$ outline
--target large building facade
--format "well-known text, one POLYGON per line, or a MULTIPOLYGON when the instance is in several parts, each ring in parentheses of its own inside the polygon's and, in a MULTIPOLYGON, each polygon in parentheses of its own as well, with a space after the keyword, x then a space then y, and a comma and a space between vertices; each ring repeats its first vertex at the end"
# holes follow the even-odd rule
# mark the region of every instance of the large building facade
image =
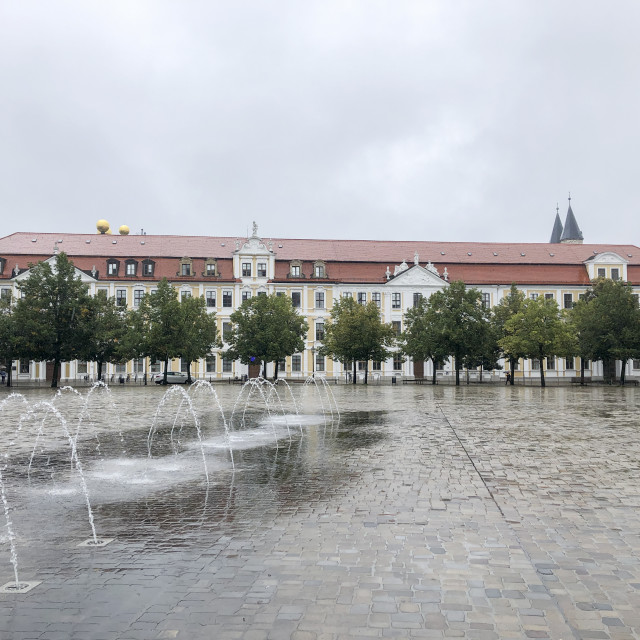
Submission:
MULTIPOLYGON (((310 324, 304 351, 287 358, 280 366, 280 375, 302 378, 312 374, 345 379, 351 374, 340 364, 318 354, 334 301, 348 295, 363 303, 373 301, 380 307, 382 318, 401 332, 405 312, 421 297, 427 297, 456 279, 478 289, 487 308, 498 303, 514 283, 529 297, 553 298, 561 307, 568 308, 589 288, 592 279, 603 277, 630 282, 640 294, 640 248, 634 245, 583 244, 581 238, 562 238, 555 227, 551 242, 518 244, 453 242, 284 239, 261 237, 255 224, 250 238, 186 236, 84 234, 16 233, 0 239, 0 294, 17 296, 19 280, 29 277, 29 265, 52 258, 62 250, 69 256, 92 295, 102 290, 126 307, 137 308, 144 294, 153 292, 162 278, 167 278, 182 296, 204 296, 208 310, 215 312, 222 337, 230 326, 230 315, 245 299, 262 293, 286 295, 310 324)), ((217 380, 247 376, 247 366, 225 358, 223 346, 191 366, 195 377, 217 380)), ((414 363, 395 356, 384 362, 357 363, 361 376, 367 368, 371 379, 431 374, 432 363, 414 363)), ((550 358, 544 362, 520 360, 516 376, 536 378, 542 365, 548 378, 571 378, 579 374, 580 359, 550 358)), ((138 379, 160 370, 160 363, 142 359, 119 365, 108 365, 106 376, 138 379)), ((92 379, 97 374, 94 362, 64 362, 61 374, 63 380, 92 379)), ((48 370, 45 362, 16 362, 14 374, 18 380, 47 380, 48 370)), ((587 375, 601 376, 600 363, 587 363, 587 375)), ((629 362, 627 375, 640 375, 640 361, 629 362)), ((451 377, 451 363, 445 363, 437 376, 451 377)), ((171 370, 185 369, 187 364, 174 360, 171 370)), ((571 208, 569 221, 576 224, 571 208)))

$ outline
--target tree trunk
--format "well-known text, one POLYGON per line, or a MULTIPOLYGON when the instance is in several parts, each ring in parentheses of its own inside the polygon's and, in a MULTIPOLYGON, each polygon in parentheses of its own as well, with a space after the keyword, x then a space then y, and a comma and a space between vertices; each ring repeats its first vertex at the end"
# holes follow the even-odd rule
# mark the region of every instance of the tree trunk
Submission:
POLYGON ((615 369, 615 360, 611 358, 607 358, 603 360, 603 382, 608 384, 612 384, 616 380, 615 369))
POLYGON ((433 368, 432 375, 432 385, 436 385, 437 379, 437 364, 435 360, 435 358, 431 358, 433 368))
POLYGON ((191 384, 193 382, 191 376, 191 362, 188 362, 187 365, 187 384, 191 384))
POLYGON ((482 383, 483 375, 483 365, 480 365, 479 374, 479 382, 482 383))
POLYGON ((584 357, 581 356, 580 359, 581 359, 580 378, 580 385, 583 386, 585 385, 585 364, 584 357))
POLYGON ((60 365, 60 361, 58 359, 54 359, 54 364, 52 377, 51 388, 57 388, 58 386, 58 381, 60 365))
POLYGON ((266 381, 267 375, 267 361, 265 360, 262 361, 263 365, 263 371, 262 376, 266 381))
POLYGON ((11 357, 10 356, 7 360, 8 363, 6 371, 7 376, 6 381, 6 386, 11 388, 12 384, 12 365, 13 361, 11 357))
POLYGON ((275 382, 278 378, 279 366, 279 362, 280 361, 276 360, 274 362, 274 380, 275 382))
POLYGON ((102 380, 102 376, 103 362, 100 360, 98 360, 97 363, 97 380, 100 381, 102 380))
POLYGON ((364 383, 365 385, 368 384, 368 360, 366 363, 364 379, 364 383))
POLYGON ((622 386, 626 385, 625 384, 625 372, 627 359, 624 359, 621 361, 620 385, 622 386))
POLYGON ((460 381, 460 374, 459 359, 456 355, 454 358, 455 366, 455 385, 459 387, 460 381))
POLYGON ((353 379, 353 383, 354 385, 356 384, 357 366, 357 362, 354 358, 353 365, 353 376, 352 374, 353 379))
POLYGON ((546 386, 544 373, 544 356, 541 352, 539 355, 540 371, 541 387, 545 387, 546 386))
POLYGON ((514 378, 515 376, 515 369, 516 359, 514 358, 510 358, 510 374, 511 372, 510 379, 510 385, 514 386, 515 382, 514 378))
POLYGON ((167 356, 164 360, 164 366, 163 385, 167 385, 168 361, 169 362, 168 358, 167 356))

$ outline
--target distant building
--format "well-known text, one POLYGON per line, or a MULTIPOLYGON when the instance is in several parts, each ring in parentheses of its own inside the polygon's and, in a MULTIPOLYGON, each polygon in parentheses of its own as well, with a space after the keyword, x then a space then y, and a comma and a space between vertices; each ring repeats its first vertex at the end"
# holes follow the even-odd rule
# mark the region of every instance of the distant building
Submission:
MULTIPOLYGON (((221 335, 230 321, 230 315, 247 297, 274 292, 291 297, 293 305, 308 319, 309 327, 305 351, 287 358, 280 370, 288 377, 304 377, 312 373, 329 377, 349 375, 341 365, 317 354, 333 302, 343 296, 352 296, 360 302, 374 301, 380 308, 384 320, 403 330, 403 314, 422 296, 427 297, 456 279, 480 290, 485 306, 496 305, 515 282, 530 299, 542 296, 556 300, 560 307, 569 308, 585 292, 593 278, 604 277, 631 282, 640 293, 640 247, 633 245, 583 244, 583 237, 570 206, 563 229, 557 214, 550 243, 497 243, 261 238, 255 224, 251 237, 172 236, 162 235, 110 235, 107 222, 100 234, 16 233, 0 239, 0 294, 17 294, 16 283, 29 276, 29 264, 52 258, 57 251, 63 251, 71 258, 92 295, 101 290, 132 309, 165 277, 177 288, 180 296, 204 296, 208 308, 216 314, 221 335)), ((237 361, 229 361, 218 348, 208 357, 193 364, 192 371, 198 377, 221 379, 248 374, 248 368, 237 361)), ((372 377, 430 375, 432 364, 404 362, 398 356, 385 362, 358 363, 361 373, 367 368, 372 377)), ((108 365, 107 376, 129 375, 133 378, 160 371, 160 364, 143 359, 123 365, 108 365)), ((579 359, 550 358, 544 364, 550 378, 575 376, 580 367, 579 359)), ((95 363, 75 362, 63 363, 61 379, 92 378, 96 372, 95 363)), ((20 362, 16 364, 17 379, 43 380, 47 378, 46 362, 20 362)), ((520 362, 517 376, 536 376, 541 363, 525 360, 520 362)), ((599 363, 587 367, 590 375, 599 375, 599 363)), ((172 369, 186 369, 186 362, 172 362, 172 369)), ((629 374, 640 368, 640 361, 629 365, 629 374)), ((451 367, 447 363, 440 375, 451 376, 451 367)))

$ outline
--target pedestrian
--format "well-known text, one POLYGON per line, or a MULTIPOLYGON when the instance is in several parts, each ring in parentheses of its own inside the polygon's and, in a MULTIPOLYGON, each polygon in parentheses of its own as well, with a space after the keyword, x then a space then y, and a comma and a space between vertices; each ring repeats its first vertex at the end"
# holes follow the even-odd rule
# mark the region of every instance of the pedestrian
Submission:
POLYGON ((508 371, 506 374, 506 379, 505 383, 506 385, 510 384, 511 378, 511 373, 508 371))

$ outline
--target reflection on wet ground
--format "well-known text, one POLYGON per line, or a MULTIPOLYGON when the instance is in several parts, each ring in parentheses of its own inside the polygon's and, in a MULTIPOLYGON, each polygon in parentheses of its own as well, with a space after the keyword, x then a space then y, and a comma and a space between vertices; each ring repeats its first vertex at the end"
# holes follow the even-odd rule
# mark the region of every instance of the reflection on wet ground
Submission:
MULTIPOLYGON (((99 550, 75 546, 89 536, 87 510, 60 423, 50 417, 19 420, 25 409, 18 401, 4 405, 0 442, 7 455, 3 470, 22 579, 43 581, 29 594, 0 594, 0 638, 157 638, 338 639, 351 637, 590 638, 636 638, 640 632, 640 490, 640 441, 637 425, 640 390, 615 388, 407 387, 333 387, 342 417, 321 412, 316 389, 294 389, 302 417, 296 416, 293 399, 286 397, 278 415, 254 400, 226 436, 221 411, 205 398, 198 399, 201 439, 179 397, 168 399, 158 413, 164 389, 114 389, 111 395, 96 393, 86 412, 83 399, 68 391, 54 401, 72 433, 80 422, 78 447, 99 535, 116 540, 99 550)), ((0 584, 12 579, 7 536, 0 535, 0 584)), ((220 385, 217 389, 228 420, 239 389, 220 385)), ((40 390, 28 400, 52 400, 40 390)))

